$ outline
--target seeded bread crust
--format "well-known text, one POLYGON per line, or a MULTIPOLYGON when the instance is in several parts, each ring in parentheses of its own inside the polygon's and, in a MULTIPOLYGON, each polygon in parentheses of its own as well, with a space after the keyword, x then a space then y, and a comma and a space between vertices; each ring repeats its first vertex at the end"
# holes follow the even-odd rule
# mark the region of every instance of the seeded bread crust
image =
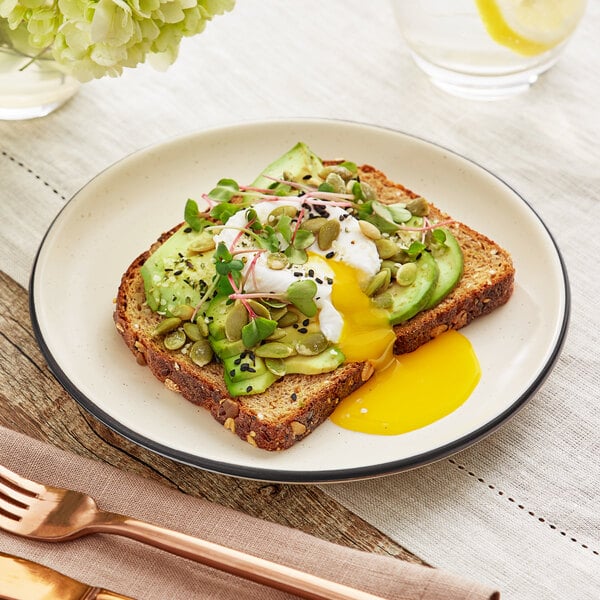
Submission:
MULTIPOLYGON (((374 373, 370 363, 347 363, 332 372, 318 375, 287 375, 260 394, 232 398, 225 387, 222 365, 215 362, 200 368, 179 351, 169 351, 151 333, 161 318, 146 305, 141 268, 151 253, 175 231, 176 227, 162 235, 152 247, 137 258, 122 276, 114 313, 115 326, 140 365, 147 365, 151 371, 168 389, 181 394, 186 399, 209 410, 215 419, 227 429, 252 445, 265 450, 284 450, 304 438, 329 417, 339 402, 361 386, 374 373)), ((465 266, 463 276, 455 290, 437 306, 394 328, 397 338, 394 349, 397 354, 410 352, 447 330, 458 329, 507 302, 513 290, 514 270, 509 254, 488 238, 463 224, 455 223, 450 226, 463 251, 465 266)), ((381 201, 391 203, 417 197, 415 193, 387 179, 383 173, 370 166, 362 166, 360 170, 361 179, 374 187, 381 201)), ((433 206, 429 216, 445 220, 449 217, 433 206)))

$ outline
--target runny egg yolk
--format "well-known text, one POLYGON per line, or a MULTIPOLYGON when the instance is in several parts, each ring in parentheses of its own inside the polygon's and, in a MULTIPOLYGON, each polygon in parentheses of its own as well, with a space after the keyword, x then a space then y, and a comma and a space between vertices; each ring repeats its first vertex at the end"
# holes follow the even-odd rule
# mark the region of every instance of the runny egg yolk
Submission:
POLYGON ((456 331, 448 331, 409 354, 393 356, 392 350, 395 337, 386 311, 377 308, 361 290, 359 273, 353 268, 341 262, 330 260, 329 265, 335 275, 331 298, 334 306, 342 315, 344 324, 338 345, 348 361, 371 361, 375 367, 375 374, 361 387, 341 402, 331 416, 331 421, 344 428, 369 434, 394 435, 405 433, 428 425, 448 415, 465 402, 475 388, 481 376, 480 364, 468 339, 456 331))
POLYGON ((381 362, 389 362, 392 358, 392 348, 395 337, 389 321, 389 316, 386 310, 375 307, 371 300, 361 289, 361 273, 345 263, 331 260, 328 264, 334 273, 331 299, 335 308, 342 316, 344 323, 338 344, 348 362, 369 360, 381 362))

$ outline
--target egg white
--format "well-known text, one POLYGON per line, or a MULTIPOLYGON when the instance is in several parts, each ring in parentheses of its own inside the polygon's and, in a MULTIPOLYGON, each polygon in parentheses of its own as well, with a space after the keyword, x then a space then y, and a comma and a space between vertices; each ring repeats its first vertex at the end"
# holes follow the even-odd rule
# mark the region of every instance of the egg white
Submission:
MULTIPOLYGON (((376 274, 381 266, 375 243, 363 234, 357 220, 341 208, 334 206, 327 206, 328 217, 338 219, 342 216, 340 233, 330 249, 321 250, 315 241, 307 250, 310 259, 303 265, 291 265, 284 269, 276 270, 269 268, 267 264, 267 252, 262 252, 255 260, 255 253, 249 252, 245 255, 247 259, 243 272, 245 279, 245 292, 259 292, 284 293, 291 284, 302 279, 318 279, 315 301, 319 310, 319 322, 321 330, 327 339, 334 343, 339 341, 344 323, 342 316, 335 308, 331 301, 332 284, 328 283, 334 276, 333 270, 327 265, 327 260, 336 260, 353 266, 365 280, 376 274), (248 277, 247 272, 254 260, 254 268, 248 277), (331 259, 325 259, 331 252, 335 253, 331 259)), ((216 244, 223 242, 229 249, 239 234, 239 228, 245 228, 247 224, 244 209, 229 218, 225 227, 214 236, 216 244)), ((261 222, 265 222, 272 210, 279 206, 289 205, 300 209, 303 200, 286 198, 285 200, 260 202, 252 206, 261 222)), ((252 250, 257 249, 255 241, 249 235, 243 234, 236 243, 236 249, 252 250)))

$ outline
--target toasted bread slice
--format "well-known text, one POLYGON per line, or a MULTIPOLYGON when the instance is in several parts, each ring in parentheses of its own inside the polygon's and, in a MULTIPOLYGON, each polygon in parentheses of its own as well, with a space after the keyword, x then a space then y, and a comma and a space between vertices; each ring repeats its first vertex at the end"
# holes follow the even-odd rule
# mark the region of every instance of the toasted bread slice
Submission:
MULTIPOLYGON (((223 377, 223 367, 215 361, 201 368, 179 351, 167 351, 161 341, 151 335, 161 317, 148 308, 140 269, 152 252, 169 237, 173 230, 163 235, 150 249, 139 256, 124 273, 118 292, 114 317, 117 329, 141 365, 147 365, 155 376, 170 390, 180 393, 188 400, 209 410, 218 422, 252 445, 267 450, 280 450, 288 448, 306 436, 328 418, 340 401, 362 385, 374 373, 371 363, 348 362, 329 373, 314 375, 286 375, 262 393, 233 398, 229 395, 223 377)), ((444 331, 463 327, 474 319, 491 311, 508 301, 513 289, 514 271, 510 255, 491 240, 463 224, 455 223, 450 226, 462 249, 464 258, 464 272, 458 285, 441 303, 394 328, 397 339, 394 350, 398 354, 412 351, 444 331)), ((362 166, 360 170, 361 180, 366 181, 375 188, 381 201, 391 203, 417 197, 415 193, 387 179, 384 174, 370 166, 362 166)), ((443 220, 450 218, 430 204, 430 219, 443 220)))

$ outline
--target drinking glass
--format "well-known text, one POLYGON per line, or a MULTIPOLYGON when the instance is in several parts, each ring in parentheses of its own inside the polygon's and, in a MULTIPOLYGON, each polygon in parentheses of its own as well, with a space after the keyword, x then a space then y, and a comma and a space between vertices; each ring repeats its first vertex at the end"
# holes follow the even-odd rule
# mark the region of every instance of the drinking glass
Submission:
POLYGON ((459 96, 477 99, 499 99, 525 91, 538 79, 539 75, 555 64, 584 14, 586 0, 391 0, 398 25, 416 63, 439 88, 459 96))

